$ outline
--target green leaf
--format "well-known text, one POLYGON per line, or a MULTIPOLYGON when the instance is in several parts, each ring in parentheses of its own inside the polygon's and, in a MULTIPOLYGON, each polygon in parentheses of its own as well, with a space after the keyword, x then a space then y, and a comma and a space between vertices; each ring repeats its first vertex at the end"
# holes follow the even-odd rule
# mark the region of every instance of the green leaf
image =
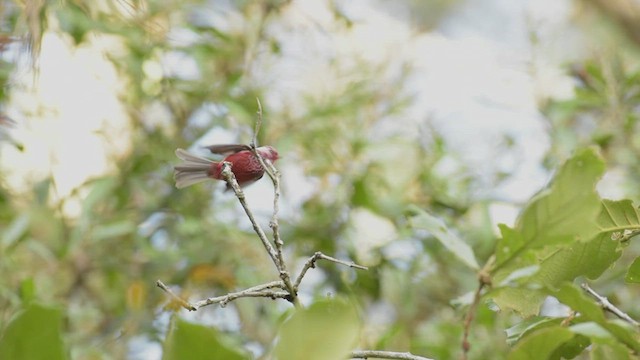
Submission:
POLYGON ((27 304, 33 301, 36 297, 35 283, 32 277, 29 277, 22 281, 20 285, 20 296, 24 304, 27 304))
POLYGON ((615 201, 603 200, 596 224, 599 229, 600 233, 586 243, 573 243, 569 247, 559 250, 540 262, 541 269, 536 276, 537 280, 549 287, 554 287, 565 281, 571 281, 579 276, 585 276, 591 279, 597 278, 621 256, 619 241, 615 241, 614 232, 623 232, 628 229, 634 229, 640 222, 640 218, 629 200, 615 201))
POLYGON ((8 248, 15 244, 19 240, 24 237, 27 232, 29 228, 30 220, 28 213, 23 213, 15 218, 5 229, 0 240, 0 245, 4 248, 8 248))
POLYGON ((411 223, 412 227, 429 231, 442 245, 450 251, 460 260, 465 264, 474 270, 478 270, 479 266, 474 255, 472 248, 447 228, 443 221, 416 207, 412 207, 412 210, 419 213, 411 218, 411 223))
POLYGON ((519 249, 521 249, 525 246, 525 242, 523 237, 521 233, 511 228, 504 224, 499 224, 498 226, 502 235, 498 242, 495 255, 496 257, 496 266, 503 264, 507 260, 512 259, 512 255, 519 249))
POLYGON ((525 337, 519 342, 516 345, 509 354, 507 358, 510 360, 537 360, 550 358, 551 354, 562 345, 574 337, 573 333, 565 327, 557 326, 552 326, 534 332, 530 335, 525 337))
POLYGON ((612 241, 609 234, 605 233, 599 235, 592 240, 586 243, 575 243, 566 248, 557 251, 542 261, 540 265, 540 269, 534 277, 534 281, 545 285, 553 288, 564 281, 570 281, 579 276, 583 276, 593 279, 597 278, 617 260, 621 255, 618 242, 612 241))
POLYGON ((305 359, 309 360, 344 359, 355 345, 359 335, 359 322, 355 308, 345 300, 336 299, 332 300, 325 300, 315 303, 308 308, 299 310, 283 324, 279 334, 280 338, 276 347, 275 352, 278 360, 290 360, 305 359))
POLYGON ((553 318, 538 316, 532 316, 518 323, 505 331, 507 336, 507 342, 510 346, 514 344, 527 334, 544 328, 552 326, 559 325, 562 319, 558 318, 553 318))
POLYGON ((598 219, 598 224, 601 232, 611 232, 629 230, 635 230, 640 229, 640 215, 630 200, 622 200, 618 201, 608 200, 604 199, 602 203, 603 208, 598 219))
POLYGON ((170 331, 164 344, 163 360, 179 360, 183 359, 198 360, 214 360, 218 359, 241 360, 251 358, 239 351, 235 346, 227 344, 228 340, 212 328, 187 322, 177 318, 173 323, 170 331))
POLYGON ((493 289, 487 296, 492 298, 496 305, 502 310, 510 309, 514 311, 524 318, 527 318, 538 314, 541 306, 542 302, 547 296, 543 291, 535 289, 505 287, 493 289))
POLYGON ((590 353, 590 360, 609 360, 613 359, 620 360, 625 360, 632 359, 631 354, 628 348, 621 344, 616 342, 617 343, 603 343, 601 344, 597 343, 593 344, 590 353))
POLYGON ((595 221, 601 208, 601 202, 595 190, 595 186, 605 170, 603 160, 593 149, 586 149, 579 152, 562 166, 549 189, 542 192, 536 196, 526 208, 518 220, 515 229, 518 234, 508 231, 506 227, 501 228, 503 236, 507 235, 507 239, 499 242, 496 252, 500 262, 496 264, 496 270, 524 255, 527 251, 534 250, 553 245, 561 245, 577 241, 587 241, 593 238, 599 231, 595 221))
POLYGON ((60 310, 35 304, 28 306, 28 307, 10 322, 0 340, 0 359, 10 359, 49 360, 68 359, 67 352, 64 347, 61 334, 62 316, 60 310))
POLYGON ((625 277, 625 281, 629 283, 640 283, 640 257, 636 257, 632 264, 629 268, 625 277))
POLYGON ((589 338, 579 334, 575 334, 570 340, 566 342, 561 345, 554 351, 550 357, 552 359, 572 359, 576 357, 582 353, 591 343, 589 338))
POLYGON ((92 240, 96 241, 111 238, 124 236, 132 233, 136 231, 136 226, 134 222, 129 220, 123 220, 103 225, 99 225, 94 228, 92 234, 92 240))

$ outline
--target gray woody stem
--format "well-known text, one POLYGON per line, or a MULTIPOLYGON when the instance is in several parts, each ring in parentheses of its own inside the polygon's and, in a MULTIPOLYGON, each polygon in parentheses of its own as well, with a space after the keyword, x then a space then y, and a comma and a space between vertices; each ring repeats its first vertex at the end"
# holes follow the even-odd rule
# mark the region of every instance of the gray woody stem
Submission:
POLYGON ((603 309, 610 312, 615 315, 619 318, 631 324, 636 327, 640 327, 640 323, 618 308, 612 304, 606 297, 602 296, 597 293, 585 283, 581 284, 582 289, 586 291, 589 295, 596 299, 597 301, 603 309))
POLYGON ((285 291, 275 291, 270 289, 285 289, 284 284, 280 281, 276 281, 255 286, 241 291, 229 293, 223 296, 213 297, 198 301, 194 303, 190 303, 177 295, 169 288, 159 280, 155 284, 171 296, 170 297, 182 307, 190 311, 195 311, 202 307, 214 304, 219 304, 222 308, 230 302, 237 299, 247 297, 264 297, 273 299, 280 298, 289 298, 289 293, 285 291))
POLYGON ((408 352, 399 352, 383 351, 365 350, 360 351, 354 351, 350 354, 350 358, 355 359, 389 359, 412 360, 433 360, 431 359, 415 355, 408 352))

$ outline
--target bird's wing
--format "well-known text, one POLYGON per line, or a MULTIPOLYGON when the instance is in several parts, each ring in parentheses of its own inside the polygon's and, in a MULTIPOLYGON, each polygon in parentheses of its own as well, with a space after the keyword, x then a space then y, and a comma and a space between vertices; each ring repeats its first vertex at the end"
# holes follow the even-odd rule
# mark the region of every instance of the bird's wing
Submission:
POLYGON ((240 144, 225 144, 221 145, 216 145, 206 146, 203 148, 209 149, 212 153, 224 155, 224 156, 235 153, 245 150, 249 150, 252 148, 248 145, 240 144))

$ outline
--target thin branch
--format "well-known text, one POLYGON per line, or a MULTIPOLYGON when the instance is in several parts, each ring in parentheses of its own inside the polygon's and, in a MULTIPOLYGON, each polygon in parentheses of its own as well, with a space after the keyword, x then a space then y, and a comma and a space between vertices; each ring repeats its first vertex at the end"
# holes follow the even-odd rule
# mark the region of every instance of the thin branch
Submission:
POLYGON ((610 312, 619 318, 631 324, 636 327, 640 327, 640 322, 637 321, 611 303, 606 297, 600 295, 591 288, 590 288, 588 284, 584 283, 580 285, 586 292, 594 298, 595 298, 601 307, 605 310, 610 312))
POLYGON ((462 342, 462 359, 466 360, 469 351, 471 346, 468 340, 469 338, 470 328, 479 304, 481 297, 481 293, 484 287, 488 284, 481 280, 477 289, 474 295, 474 299, 467 312, 464 322, 464 330, 462 342))
POLYGON ((156 285, 164 291, 171 297, 173 301, 177 302, 181 306, 186 309, 190 311, 195 311, 198 309, 195 306, 183 299, 176 294, 161 281, 157 279, 156 285))
POLYGON ((368 267, 363 266, 356 264, 353 262, 348 262, 331 257, 326 255, 321 252, 317 252, 307 260, 303 268, 297 278, 294 284, 294 289, 297 291, 300 284, 307 271, 311 268, 315 268, 315 263, 319 260, 325 260, 333 262, 353 268, 364 270, 368 270, 368 267))
POLYGON ((277 263, 276 266, 278 269, 280 277, 287 289, 291 294, 291 302, 298 307, 300 306, 297 296, 297 289, 292 285, 290 273, 287 268, 283 253, 283 249, 284 243, 280 237, 278 220, 280 189, 280 174, 270 161, 266 161, 257 150, 257 139, 263 120, 261 102, 256 98, 258 106, 257 116, 254 130, 254 134, 251 145, 251 150, 254 155, 259 161, 262 167, 272 180, 274 188, 273 213, 272 218, 269 225, 272 230, 274 239, 277 263))
POLYGON ((222 169, 221 174, 234 191, 236 196, 240 202, 252 225, 254 230, 260 239, 279 272, 282 271, 277 253, 264 232, 255 219, 255 218, 246 201, 244 193, 240 187, 231 169, 232 164, 225 161, 222 165, 222 169))
POLYGON ((350 355, 350 359, 371 359, 375 358, 380 359, 389 359, 412 360, 433 360, 431 359, 415 355, 408 352, 397 352, 385 351, 363 350, 360 351, 353 351, 350 355))
POLYGON ((273 299, 280 298, 289 298, 289 292, 278 291, 274 291, 270 289, 280 289, 285 290, 284 285, 281 281, 275 281, 259 285, 240 291, 231 293, 221 296, 209 298, 192 303, 188 302, 177 295, 161 281, 157 280, 156 284, 170 296, 172 300, 178 303, 184 308, 190 311, 195 311, 202 307, 214 304, 220 304, 221 307, 225 307, 230 302, 239 298, 248 297, 265 297, 273 299))
POLYGON ((274 299, 280 298, 285 299, 290 299, 290 294, 286 291, 274 291, 270 290, 256 291, 251 291, 245 290, 240 292, 225 294, 227 295, 207 299, 196 302, 194 305, 197 309, 205 306, 219 303, 221 307, 225 307, 228 303, 239 298, 250 297, 264 297, 274 299))

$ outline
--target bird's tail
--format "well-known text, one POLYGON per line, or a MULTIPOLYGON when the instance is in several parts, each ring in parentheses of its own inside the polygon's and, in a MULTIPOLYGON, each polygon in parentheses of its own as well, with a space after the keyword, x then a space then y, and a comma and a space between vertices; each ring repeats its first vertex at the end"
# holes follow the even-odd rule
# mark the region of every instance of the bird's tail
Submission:
POLYGON ((209 179, 208 175, 214 161, 194 155, 182 149, 176 149, 175 155, 183 161, 181 164, 174 167, 174 178, 176 183, 176 187, 180 189, 209 179))

